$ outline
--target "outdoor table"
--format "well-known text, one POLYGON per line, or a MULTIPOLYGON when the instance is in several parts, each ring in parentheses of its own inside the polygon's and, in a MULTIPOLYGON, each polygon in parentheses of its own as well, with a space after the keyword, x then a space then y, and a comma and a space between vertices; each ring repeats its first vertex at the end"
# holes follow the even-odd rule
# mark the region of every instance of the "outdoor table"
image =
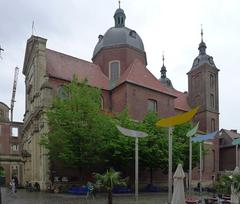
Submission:
POLYGON ((216 203, 218 200, 216 197, 208 197, 210 198, 205 198, 205 203, 212 204, 216 203))
POLYGON ((186 202, 186 204, 198 204, 199 202, 199 200, 195 199, 188 199, 184 202, 186 202))

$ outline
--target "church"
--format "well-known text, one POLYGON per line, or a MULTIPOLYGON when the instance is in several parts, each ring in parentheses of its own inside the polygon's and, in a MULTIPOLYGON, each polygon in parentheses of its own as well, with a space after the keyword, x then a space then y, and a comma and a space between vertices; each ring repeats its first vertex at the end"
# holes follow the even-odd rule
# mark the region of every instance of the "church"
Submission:
MULTIPOLYGON (((63 84, 71 81, 74 74, 81 80, 87 78, 89 85, 100 88, 102 92, 101 99, 102 109, 109 112, 116 113, 120 112, 127 107, 131 117, 136 120, 142 120, 149 111, 155 111, 159 117, 167 117, 188 111, 193 107, 200 105, 200 109, 194 120, 200 122, 200 130, 204 132, 211 132, 219 129, 219 111, 218 74, 219 70, 214 63, 213 58, 206 53, 206 45, 203 40, 203 34, 198 48, 199 53, 193 61, 193 64, 188 73, 188 92, 180 92, 173 87, 170 79, 168 79, 166 74, 167 70, 165 66, 163 56, 163 64, 161 70, 161 76, 159 80, 147 69, 147 54, 145 51, 143 41, 136 31, 126 26, 126 15, 123 9, 119 7, 114 14, 114 25, 107 30, 104 35, 99 35, 95 48, 93 49, 92 62, 72 56, 47 48, 47 39, 33 35, 28 39, 26 47, 23 69, 23 73, 25 76, 26 100, 23 129, 23 150, 29 153, 24 158, 23 177, 24 181, 39 182, 41 189, 45 189, 49 180, 49 166, 47 152, 39 143, 42 135, 48 131, 48 125, 46 119, 45 109, 51 106, 54 97, 63 95, 63 84)), ((209 147, 211 151, 207 157, 204 174, 204 179, 211 179, 219 169, 219 161, 218 142, 214 141, 209 147)))

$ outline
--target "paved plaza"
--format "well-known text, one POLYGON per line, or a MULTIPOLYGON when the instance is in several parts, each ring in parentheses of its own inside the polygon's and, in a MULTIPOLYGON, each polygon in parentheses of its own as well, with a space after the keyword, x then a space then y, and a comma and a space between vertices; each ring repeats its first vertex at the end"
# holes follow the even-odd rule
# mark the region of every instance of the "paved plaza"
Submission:
MULTIPOLYGON (((86 200, 86 196, 80 196, 65 194, 57 194, 41 192, 28 192, 24 189, 20 189, 17 193, 13 195, 7 188, 2 188, 2 204, 106 204, 107 202, 106 197, 108 196, 105 194, 97 194, 95 200, 86 200)), ((167 194, 165 193, 145 193, 139 195, 139 200, 138 204, 165 204, 167 201, 167 194)), ((134 195, 132 194, 125 195, 121 195, 117 194, 119 195, 114 195, 113 200, 113 204, 135 204, 134 195)))

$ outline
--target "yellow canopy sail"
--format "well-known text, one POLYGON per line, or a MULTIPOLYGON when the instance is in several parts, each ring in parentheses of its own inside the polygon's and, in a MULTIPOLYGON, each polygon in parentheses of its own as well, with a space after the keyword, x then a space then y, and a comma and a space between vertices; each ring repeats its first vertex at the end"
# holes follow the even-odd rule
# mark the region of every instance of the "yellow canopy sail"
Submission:
POLYGON ((199 106, 185 113, 178 115, 166 118, 160 119, 157 123, 156 121, 156 126, 159 127, 173 127, 173 126, 185 123, 191 120, 197 112, 199 108, 199 106))

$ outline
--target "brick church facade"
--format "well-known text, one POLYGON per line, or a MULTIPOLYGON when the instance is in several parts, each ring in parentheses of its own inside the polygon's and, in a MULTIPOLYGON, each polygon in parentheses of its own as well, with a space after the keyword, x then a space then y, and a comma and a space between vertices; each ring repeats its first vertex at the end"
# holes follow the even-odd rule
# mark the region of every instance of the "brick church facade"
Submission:
MULTIPOLYGON (((219 112, 218 79, 218 70, 215 65, 212 57, 206 54, 206 45, 202 39, 199 45, 199 54, 195 59, 192 67, 188 73, 188 92, 183 93, 174 89, 170 80, 166 75, 166 68, 164 62, 161 71, 161 78, 157 79, 147 68, 147 55, 144 49, 144 45, 142 40, 136 31, 125 26, 125 21, 126 17, 123 9, 118 8, 114 15, 114 19, 115 25, 106 31, 105 35, 99 35, 97 43, 93 53, 92 62, 87 61, 58 52, 47 48, 47 40, 37 36, 32 36, 28 39, 26 47, 23 72, 26 78, 25 82, 26 88, 26 111, 24 116, 23 135, 23 149, 31 155, 26 157, 23 170, 24 174, 24 181, 38 182, 43 190, 48 182, 49 169, 46 149, 39 145, 41 136, 48 131, 48 125, 46 121, 45 109, 51 106, 52 100, 55 96, 63 94, 62 85, 71 81, 74 74, 80 79, 87 78, 89 85, 102 89, 102 105, 103 109, 110 112, 117 113, 127 107, 132 118, 136 120, 142 120, 149 111, 156 111, 160 118, 174 115, 185 112, 198 105, 202 105, 194 121, 200 121, 200 130, 204 132, 211 132, 219 129, 219 112)), ((215 142, 210 144, 209 148, 211 149, 205 174, 205 179, 211 178, 218 170, 218 144, 215 142)))

